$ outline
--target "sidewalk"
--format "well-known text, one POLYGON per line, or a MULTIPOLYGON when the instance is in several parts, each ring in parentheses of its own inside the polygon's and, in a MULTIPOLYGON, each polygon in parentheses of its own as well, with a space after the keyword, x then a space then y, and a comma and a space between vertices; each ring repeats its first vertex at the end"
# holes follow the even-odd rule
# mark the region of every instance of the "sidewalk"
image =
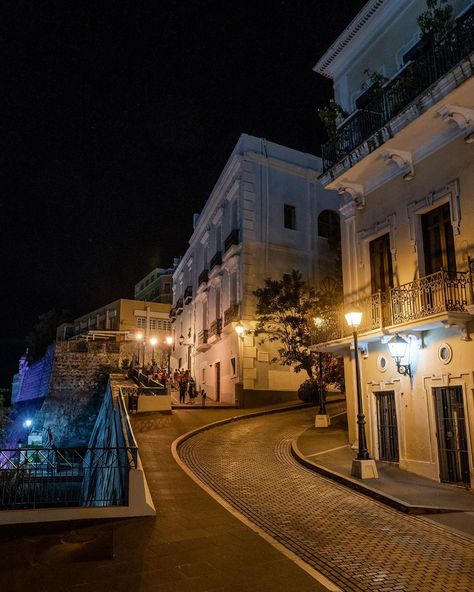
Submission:
POLYGON ((311 469, 403 512, 415 514, 425 514, 429 520, 474 536, 474 493, 458 487, 437 482, 400 469, 396 464, 376 461, 379 478, 363 480, 351 476, 352 459, 357 455, 348 442, 345 414, 339 414, 332 419, 330 429, 310 428, 301 434, 293 443, 293 454, 303 464, 311 469))
POLYGON ((179 391, 172 388, 171 391, 171 397, 172 409, 204 409, 208 408, 219 409, 231 409, 235 408, 235 405, 228 403, 213 400, 208 397, 206 398, 204 408, 202 402, 202 397, 198 396, 194 399, 194 403, 190 403, 188 394, 186 397, 186 403, 179 403, 179 391))

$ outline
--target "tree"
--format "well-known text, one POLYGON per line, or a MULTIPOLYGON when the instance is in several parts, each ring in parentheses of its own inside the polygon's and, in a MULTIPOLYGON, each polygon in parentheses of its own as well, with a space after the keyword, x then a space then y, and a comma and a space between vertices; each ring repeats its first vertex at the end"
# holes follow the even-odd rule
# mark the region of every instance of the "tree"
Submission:
POLYGON ((4 391, 5 390, 1 389, 0 396, 0 444, 2 447, 5 443, 7 436, 7 428, 11 421, 9 414, 10 409, 6 403, 5 398, 4 391))
MULTIPOLYGON (((280 344, 277 357, 271 360, 285 366, 292 366, 296 372, 305 371, 310 379, 320 380, 319 371, 319 353, 309 349, 314 340, 315 325, 314 318, 323 318, 335 303, 336 294, 323 290, 315 290, 305 282, 300 271, 294 269, 288 274, 284 274, 280 280, 269 278, 264 280, 264 287, 253 292, 257 299, 256 313, 257 319, 255 335, 262 336, 262 342, 266 341, 280 344)), ((340 359, 326 353, 322 355, 323 384, 324 388, 329 384, 334 384, 343 389, 343 373, 340 359)))
POLYGON ((48 311, 39 315, 38 321, 34 326, 32 330, 26 337, 26 342, 34 359, 40 359, 44 354, 48 346, 55 341, 57 328, 61 323, 66 321, 70 315, 66 311, 62 310, 58 312, 54 309, 48 311))
POLYGON ((417 21, 421 31, 422 39, 432 43, 437 41, 453 26, 453 7, 445 0, 426 0, 426 10, 418 16, 417 21))

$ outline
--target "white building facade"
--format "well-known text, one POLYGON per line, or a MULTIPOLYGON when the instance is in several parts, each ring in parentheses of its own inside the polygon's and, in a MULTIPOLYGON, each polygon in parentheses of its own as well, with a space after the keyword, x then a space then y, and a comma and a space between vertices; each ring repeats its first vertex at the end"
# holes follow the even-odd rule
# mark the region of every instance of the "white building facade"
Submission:
MULTIPOLYGON (((426 9, 424 0, 370 0, 315 66, 316 71, 333 79, 336 100, 350 116, 339 125, 337 135, 323 146, 324 172, 321 178, 323 185, 340 193, 343 275, 346 309, 355 306, 364 313, 358 336, 361 342, 361 383, 369 451, 375 459, 398 463, 401 468, 444 482, 470 486, 474 478, 474 362, 473 327, 474 189, 474 10, 471 1, 451 1, 455 18, 445 35, 432 44, 421 41, 416 17, 426 9), (408 343, 406 354, 397 367, 386 343, 398 334, 408 343), (381 74, 387 79, 371 87, 367 72, 381 74)), ((324 342, 314 346, 344 354, 345 362, 350 440, 356 441, 357 401, 352 338, 340 312, 334 312, 333 325, 324 342)))
POLYGON ((299 385, 305 377, 272 361, 276 349, 268 343, 263 344, 253 334, 256 300, 252 292, 264 285, 264 277, 278 278, 293 269, 299 269, 308 281, 314 284, 337 270, 338 254, 332 242, 334 225, 338 233, 337 194, 323 190, 318 179, 321 169, 321 159, 243 133, 230 157, 201 214, 195 217, 194 231, 189 241, 189 247, 173 275, 173 306, 172 313, 174 348, 172 366, 190 370, 199 388, 204 388, 209 399, 249 407, 268 402, 294 399, 299 385), (234 329, 240 321, 246 331, 239 337, 234 329))

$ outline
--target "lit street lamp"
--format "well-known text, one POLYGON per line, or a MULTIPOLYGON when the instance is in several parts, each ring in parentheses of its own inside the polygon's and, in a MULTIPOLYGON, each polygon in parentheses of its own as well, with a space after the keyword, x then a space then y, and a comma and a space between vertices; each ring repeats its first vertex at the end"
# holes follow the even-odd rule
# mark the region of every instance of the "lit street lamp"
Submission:
POLYGON ((158 341, 159 340, 155 337, 151 337, 149 341, 149 342, 152 347, 152 363, 155 363, 155 346, 157 345, 158 341))
POLYGON ((26 445, 28 445, 28 438, 33 421, 30 419, 29 418, 24 421, 23 426, 25 428, 26 432, 26 445))
POLYGON ((369 478, 377 478, 378 476, 376 465, 374 460, 370 458, 367 446, 365 427, 365 417, 363 410, 362 390, 361 383, 359 359, 358 342, 357 330, 361 323, 362 319, 362 312, 357 310, 352 310, 345 314, 346 320, 353 333, 354 347, 354 353, 356 377, 357 402, 358 406, 357 422, 358 426, 358 453, 356 459, 353 460, 351 474, 362 479, 369 478))
MULTIPOLYGON (((140 348, 143 343, 143 337, 144 339, 143 333, 139 332, 135 334, 135 338, 137 341, 137 364, 140 365, 140 348)), ((143 357, 143 364, 144 362, 144 355, 143 357)))

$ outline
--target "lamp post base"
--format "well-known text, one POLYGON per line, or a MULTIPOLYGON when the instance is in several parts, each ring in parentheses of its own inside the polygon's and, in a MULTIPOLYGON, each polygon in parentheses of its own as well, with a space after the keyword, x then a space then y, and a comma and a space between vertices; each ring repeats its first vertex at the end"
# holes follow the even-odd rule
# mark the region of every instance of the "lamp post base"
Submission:
POLYGON ((353 458, 352 465, 351 475, 360 479, 367 479, 378 478, 378 473, 376 465, 375 460, 371 459, 364 460, 354 459, 353 458))
POLYGON ((322 415, 319 414, 315 416, 315 428, 328 428, 330 425, 330 419, 329 415, 326 414, 322 415))

